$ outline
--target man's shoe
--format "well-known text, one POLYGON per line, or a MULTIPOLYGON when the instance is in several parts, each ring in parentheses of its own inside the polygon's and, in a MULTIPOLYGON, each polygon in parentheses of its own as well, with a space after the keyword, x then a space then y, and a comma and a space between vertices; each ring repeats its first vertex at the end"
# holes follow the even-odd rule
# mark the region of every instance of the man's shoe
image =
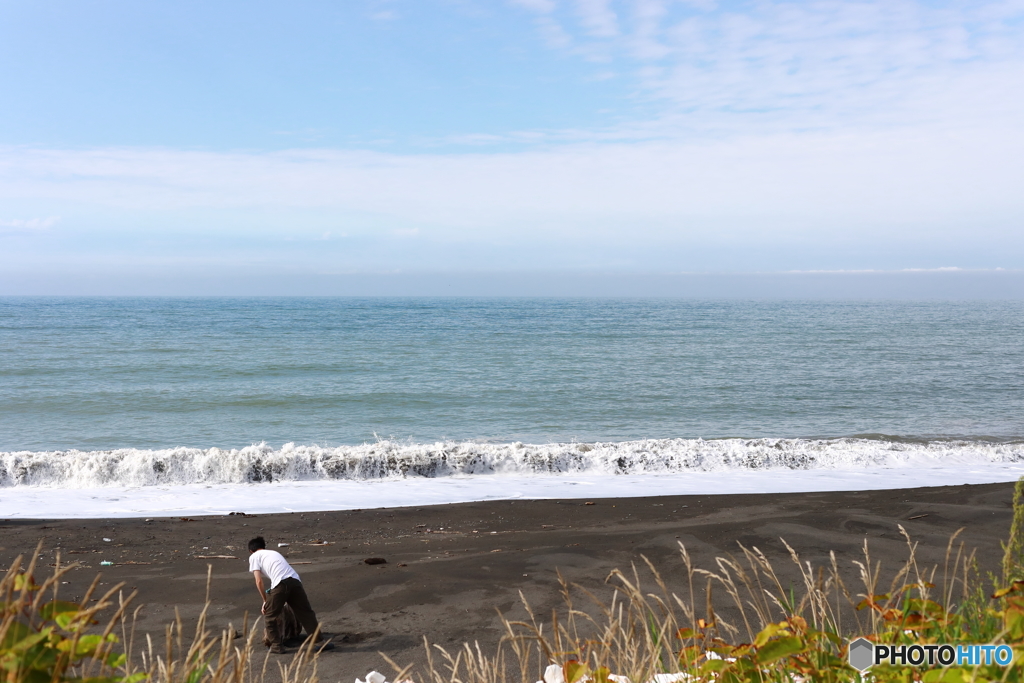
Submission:
POLYGON ((283 646, 279 644, 273 644, 270 648, 270 652, 274 654, 286 654, 287 650, 283 646))

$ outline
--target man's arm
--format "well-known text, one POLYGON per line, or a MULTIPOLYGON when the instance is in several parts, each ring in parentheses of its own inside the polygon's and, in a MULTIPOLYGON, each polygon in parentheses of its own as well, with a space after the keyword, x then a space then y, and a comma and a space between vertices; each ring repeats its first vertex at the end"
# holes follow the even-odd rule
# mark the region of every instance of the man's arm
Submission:
POLYGON ((266 603, 266 593, 264 589, 264 585, 262 573, 259 569, 253 572, 257 589, 260 595, 262 602, 261 613, 265 613, 266 603))

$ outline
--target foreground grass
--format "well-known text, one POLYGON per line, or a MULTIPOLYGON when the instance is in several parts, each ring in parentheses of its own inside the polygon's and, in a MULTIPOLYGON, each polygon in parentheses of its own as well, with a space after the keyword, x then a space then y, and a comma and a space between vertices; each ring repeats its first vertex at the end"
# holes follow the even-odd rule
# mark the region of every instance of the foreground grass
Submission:
MULTIPOLYGON (((880 586, 881 566, 871 559, 866 541, 862 559, 855 562, 856 587, 846 586, 833 553, 825 566, 814 567, 786 545, 803 581, 797 589, 784 587, 767 557, 756 548, 739 547, 738 557, 717 558, 714 569, 695 567, 682 544, 679 557, 686 571, 685 586, 668 586, 653 564, 610 575, 611 599, 606 602, 562 581, 564 609, 542 622, 526 605, 528 620, 503 620, 504 636, 491 647, 468 643, 452 652, 426 642, 428 665, 419 671, 395 666, 397 678, 432 683, 623 683, 814 681, 1024 681, 1024 625, 1024 478, 1015 487, 1013 521, 1005 548, 1001 577, 979 577, 973 557, 953 535, 942 567, 919 568, 916 558, 917 546, 900 526, 907 543, 907 560, 886 586, 880 586), (880 644, 1010 644, 1015 664, 924 668, 877 666, 862 675, 847 664, 847 642, 858 635, 880 644), (738 617, 726 622, 715 607, 725 602, 738 617)), ((256 646, 256 628, 215 632, 208 628, 205 609, 192 628, 178 620, 167 626, 162 644, 135 642, 133 594, 124 598, 119 584, 91 602, 99 584, 97 578, 78 604, 59 600, 60 579, 75 565, 57 566, 46 580, 35 582, 37 551, 26 567, 19 557, 0 581, 0 670, 6 683, 266 683, 269 677, 287 683, 317 683, 317 654, 309 643, 288 662, 270 670, 265 649, 256 646)))
POLYGON ((784 587, 767 557, 756 548, 739 547, 739 557, 717 558, 714 569, 696 568, 682 544, 679 557, 686 570, 685 586, 668 586, 654 566, 647 562, 643 579, 657 590, 649 591, 641 586, 641 571, 615 572, 608 578, 615 588, 610 603, 563 582, 564 609, 545 622, 538 620, 525 602, 529 620, 504 622, 505 634, 495 648, 485 649, 475 643, 450 652, 437 645, 427 645, 429 664, 423 673, 397 669, 399 679, 411 674, 427 683, 527 683, 541 679, 546 683, 708 682, 823 681, 1022 681, 1024 673, 1024 478, 1015 486, 1013 522, 1005 545, 1002 577, 979 577, 974 558, 954 536, 949 540, 943 567, 921 568, 916 560, 917 546, 900 526, 907 543, 907 560, 886 586, 880 586, 881 566, 872 560, 865 540, 862 559, 854 563, 858 577, 856 588, 845 583, 833 553, 825 566, 814 567, 785 545, 803 580, 798 589, 784 587), (950 666, 945 668, 875 666, 863 675, 847 663, 849 641, 861 635, 878 644, 1008 644, 1014 651, 1013 665, 950 666), (740 616, 731 624, 715 611, 722 599, 740 616))

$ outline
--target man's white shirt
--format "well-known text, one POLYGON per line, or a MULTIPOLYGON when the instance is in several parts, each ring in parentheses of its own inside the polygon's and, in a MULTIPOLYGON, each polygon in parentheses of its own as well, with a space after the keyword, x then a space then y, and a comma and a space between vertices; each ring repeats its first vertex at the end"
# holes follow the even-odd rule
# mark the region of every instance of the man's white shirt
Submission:
POLYGON ((273 550, 261 549, 251 554, 249 560, 249 572, 260 571, 271 580, 271 590, 286 578, 300 579, 298 574, 281 554, 273 550))

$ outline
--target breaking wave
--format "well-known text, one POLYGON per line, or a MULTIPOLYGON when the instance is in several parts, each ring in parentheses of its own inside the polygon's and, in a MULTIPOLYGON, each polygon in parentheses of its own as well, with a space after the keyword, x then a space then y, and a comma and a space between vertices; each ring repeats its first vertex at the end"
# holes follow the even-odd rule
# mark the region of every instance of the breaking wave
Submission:
POLYGON ((277 450, 264 443, 240 449, 196 448, 0 452, 0 487, 35 486, 70 488, 204 484, 232 484, 308 480, 371 480, 418 477, 432 478, 462 475, 634 474, 681 473, 689 471, 859 469, 897 467, 988 466, 1024 462, 1024 441, 999 442, 982 440, 914 440, 878 437, 826 439, 653 439, 618 442, 534 444, 510 443, 443 442, 422 444, 386 440, 355 446, 326 447, 286 444, 277 450))

